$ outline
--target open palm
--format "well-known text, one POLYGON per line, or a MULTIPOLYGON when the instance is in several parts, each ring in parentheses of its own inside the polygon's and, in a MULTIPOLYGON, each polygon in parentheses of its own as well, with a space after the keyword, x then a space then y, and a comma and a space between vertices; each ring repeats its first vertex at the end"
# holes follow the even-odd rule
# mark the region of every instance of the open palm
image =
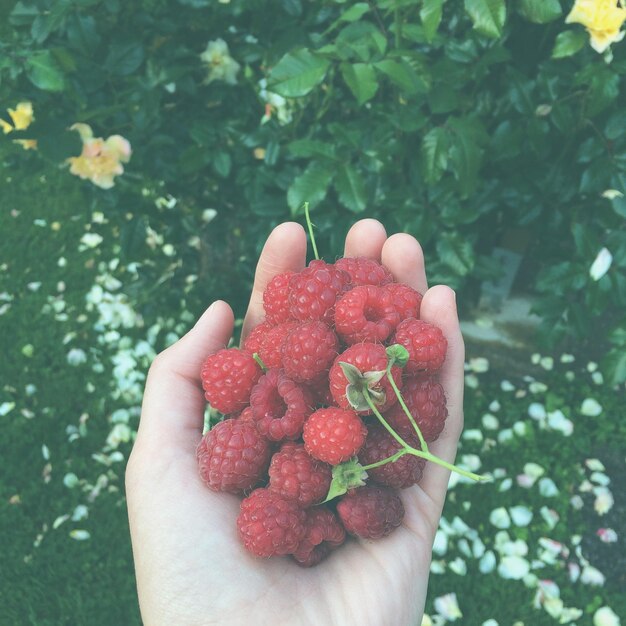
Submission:
MULTIPOLYGON (((445 497, 449 470, 428 463, 421 484, 400 492, 406 512, 402 526, 387 537, 378 541, 351 540, 316 567, 304 569, 288 558, 257 559, 247 553, 238 540, 235 523, 240 499, 235 495, 210 491, 199 478, 195 454, 202 432, 205 403, 199 377, 202 360, 228 343, 233 329, 233 314, 226 302, 214 302, 188 334, 157 357, 148 376, 138 436, 126 471, 127 496, 140 606, 145 625, 159 625, 298 624, 399 626, 419 624, 425 600, 433 540, 445 497)), ((427 287, 422 251, 415 239, 403 233, 388 238, 382 225, 374 220, 363 220, 355 224, 346 237, 345 256, 366 256, 383 262, 396 278, 424 293, 420 317, 441 327, 448 341, 448 355, 439 377, 447 396, 449 415, 444 432, 429 448, 435 454, 452 463, 463 421, 462 408, 464 347, 458 324, 454 294, 447 286, 427 287)), ((271 278, 282 271, 303 269, 306 261, 306 235, 297 223, 284 223, 269 236, 258 263, 252 297, 244 325, 244 335, 263 318, 262 292, 271 278)))

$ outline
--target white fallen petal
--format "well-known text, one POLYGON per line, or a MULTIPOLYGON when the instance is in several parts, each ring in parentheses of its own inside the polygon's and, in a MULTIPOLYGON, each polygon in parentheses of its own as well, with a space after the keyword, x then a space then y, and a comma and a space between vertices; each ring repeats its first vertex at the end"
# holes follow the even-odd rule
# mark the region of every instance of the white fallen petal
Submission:
POLYGON ((512 486, 513 480, 509 477, 503 480, 498 487, 498 491, 501 492, 509 491, 512 486))
POLYGON ((611 252, 604 246, 598 253, 589 270, 589 274, 593 281, 599 281, 607 272, 611 266, 613 259, 611 252))
POLYGON ((442 556, 447 552, 448 542, 446 533, 439 529, 436 533, 432 549, 435 554, 442 556))
POLYGON ((450 593, 434 599, 434 609, 443 617, 449 621, 456 621, 457 619, 462 617, 462 613, 459 607, 456 594, 454 593, 450 593))
POLYGON ((88 540, 90 538, 90 534, 89 532, 85 530, 76 529, 71 531, 70 530, 69 536, 74 539, 80 541, 88 540))
POLYGON ((539 512, 544 521, 548 526, 551 531, 557 524, 560 518, 558 513, 553 509, 551 509, 546 506, 542 506, 539 510, 539 512))
POLYGON ((470 359, 469 364, 471 370, 476 373, 483 373, 489 371, 489 362, 487 358, 481 357, 478 357, 470 359))
POLYGON ((489 410, 493 412, 497 412, 501 407, 501 405, 499 401, 498 400, 494 400, 490 403, 489 408, 489 410))
POLYGON ((430 568, 430 572, 434 574, 444 574, 446 570, 445 565, 445 561, 441 560, 432 560, 430 568))
POLYGON ((548 371, 552 370, 554 365, 554 359, 551 357, 542 357, 539 364, 544 369, 548 371))
POLYGON ((599 459, 591 458, 585 460, 585 465, 592 471, 598 471, 605 472, 605 467, 599 459))
POLYGON ((519 527, 523 527, 528 526, 533 517, 532 511, 526 506, 519 505, 509 508, 509 513, 512 520, 515 525, 519 527))
POLYGON ((487 413, 482 416, 482 424, 485 429, 490 430, 497 430, 499 427, 499 421, 496 416, 489 413, 487 413))
POLYGON ((491 572, 494 570, 496 563, 496 558, 494 553, 490 550, 483 555, 479 562, 479 569, 481 573, 486 574, 491 572))
POLYGON ((624 197, 624 195, 621 191, 614 189, 607 189, 601 193, 602 197, 611 200, 618 198, 624 197))
POLYGON ((610 479, 607 475, 602 472, 596 472, 592 472, 590 476, 590 480, 598 485, 607 486, 611 483, 610 479))
POLYGON ((611 528, 601 528, 596 531, 596 533, 602 542, 607 543, 613 543, 617 542, 618 538, 617 534, 615 530, 611 528))
POLYGON ((603 409, 597 400, 590 398, 586 398, 581 405, 580 411, 583 415, 591 417, 597 417, 602 413, 603 409))
POLYGON ((0 406, 0 416, 4 416, 8 414, 9 412, 15 408, 15 403, 13 402, 3 402, 0 406))
POLYGON ((566 436, 570 436, 573 432, 574 427, 573 422, 564 415, 560 409, 549 413, 547 423, 550 428, 558 431, 566 436))
POLYGON ((480 538, 476 538, 473 542, 472 547, 472 555, 476 558, 481 558, 485 553, 485 546, 480 538))
POLYGON ((537 381, 533 382, 529 385, 529 391, 534 394, 540 394, 545 392, 548 390, 548 386, 544 383, 537 381))
POLYGON ((539 493, 544 497, 553 497, 559 494, 559 490, 552 479, 544 477, 539 480, 539 493))
POLYGON ((462 537, 457 544, 457 549, 465 556, 472 559, 472 552, 468 540, 462 537))
POLYGON ((499 624, 495 619, 491 618, 483 622, 481 626, 499 626, 499 624))
POLYGON ((513 439, 513 432, 511 428, 501 430, 498 434, 497 437, 499 443, 504 443, 513 439))
POLYGON ((473 441, 480 442, 483 440, 483 436, 482 432, 478 429, 468 429, 463 432, 462 438, 467 441, 473 441))
POLYGON ((569 577, 571 582, 575 582, 579 579, 581 571, 580 567, 577 563, 571 562, 568 565, 568 571, 569 577))
POLYGON ((605 582, 605 576, 598 569, 588 564, 583 567, 580 577, 580 581, 585 584, 593 586, 603 586, 605 582))
POLYGON ((529 405, 528 412, 529 416, 534 419, 539 421, 545 419, 546 415, 547 415, 545 406, 540 403, 534 402, 529 405))
POLYGON ((450 562, 448 568, 453 572, 458 575, 464 576, 467 572, 467 566, 465 561, 461 557, 457 557, 457 558, 450 562))
POLYGON ((73 473, 68 473, 64 476, 63 481, 64 485, 69 488, 72 488, 78 485, 79 481, 78 477, 73 473))
POLYGON ((525 559, 518 556, 504 556, 498 566, 498 573, 502 578, 506 579, 521 580, 530 570, 530 563, 525 559))
POLYGON ((541 466, 533 462, 529 462, 525 464, 523 469, 524 473, 536 479, 540 477, 545 473, 545 469, 541 466))
POLYGON ((55 519, 52 525, 52 528, 56 530, 57 529, 66 521, 68 520, 70 516, 66 514, 58 517, 55 519))
POLYGON ((516 435, 520 437, 524 437, 528 432, 528 426, 525 422, 521 421, 516 421, 513 425, 513 430, 516 435))
POLYGON ((594 493, 596 493, 596 497, 594 503, 594 508, 598 515, 604 515, 610 511, 614 503, 614 499, 612 494, 607 488, 603 487, 599 487, 594 490, 594 493))
POLYGON ((610 607, 604 606, 596 611, 593 617, 593 626, 621 626, 621 622, 620 619, 614 611, 610 607))
POLYGON ((497 528, 504 529, 511 527, 511 520, 509 515, 507 511, 504 507, 500 507, 495 509, 490 513, 489 520, 491 524, 497 528))
POLYGON ((515 387, 511 382, 507 380, 503 380, 502 382, 501 380, 500 386, 501 390, 507 392, 514 391, 515 387))

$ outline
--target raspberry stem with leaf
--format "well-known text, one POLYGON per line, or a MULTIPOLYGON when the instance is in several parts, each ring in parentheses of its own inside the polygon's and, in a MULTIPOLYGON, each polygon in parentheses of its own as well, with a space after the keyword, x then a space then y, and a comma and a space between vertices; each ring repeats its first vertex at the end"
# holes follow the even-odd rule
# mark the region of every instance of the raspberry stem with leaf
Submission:
POLYGON ((386 421, 373 402, 369 394, 369 390, 365 387, 363 394, 369 407, 376 416, 380 422, 394 437, 404 448, 404 453, 409 453, 444 467, 449 470, 476 481, 483 481, 488 480, 488 477, 478 475, 453 465, 436 456, 429 452, 418 450, 407 444, 395 432, 386 421))

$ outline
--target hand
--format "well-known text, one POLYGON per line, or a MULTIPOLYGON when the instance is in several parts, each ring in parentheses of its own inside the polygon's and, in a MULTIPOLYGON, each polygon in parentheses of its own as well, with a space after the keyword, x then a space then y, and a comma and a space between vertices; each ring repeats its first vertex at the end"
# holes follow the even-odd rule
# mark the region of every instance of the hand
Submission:
MULTIPOLYGON (((449 471, 428 462, 420 484, 400 492, 406 511, 403 524, 388 537, 375 541, 351 540, 316 567, 304 569, 288 558, 256 559, 239 542, 235 525, 240 499, 232 494, 211 492, 199 478, 195 452, 202 433, 205 402, 199 378, 202 360, 228 343, 233 330, 233 313, 227 304, 218 300, 205 312, 190 332, 156 358, 148 375, 138 435, 126 470, 127 497, 140 607, 145 626, 305 624, 394 626, 419 624, 425 601, 432 545, 445 498, 449 471)), ((445 286, 427 287, 422 251, 414 237, 399 233, 388 238, 382 225, 374 220, 363 220, 355 224, 346 237, 345 256, 366 256, 382 261, 397 279, 424 293, 420 317, 441 327, 448 341, 448 355, 439 377, 447 396, 449 414, 443 434, 429 447, 433 453, 453 463, 462 426, 464 345, 459 329, 454 292, 445 286)), ((297 271, 305 266, 306 236, 299 224, 287 223, 278 226, 268 238, 258 264, 251 300, 244 325, 244 335, 263 318, 262 295, 265 285, 275 275, 289 269, 297 271)))

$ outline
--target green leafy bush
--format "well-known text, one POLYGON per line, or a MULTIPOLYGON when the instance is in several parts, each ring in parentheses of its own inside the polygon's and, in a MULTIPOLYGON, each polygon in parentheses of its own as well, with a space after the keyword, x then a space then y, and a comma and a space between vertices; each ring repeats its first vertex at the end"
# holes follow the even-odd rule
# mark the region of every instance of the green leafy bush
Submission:
MULTIPOLYGON (((47 161, 56 165, 81 152, 78 134, 67 130, 75 122, 88 123, 98 135, 121 134, 132 142, 133 156, 113 190, 84 187, 86 206, 97 207, 118 222, 124 261, 139 260, 146 254, 150 232, 173 243, 179 261, 166 285, 169 292, 200 302, 208 290, 231 299, 239 308, 250 270, 236 260, 253 257, 270 225, 300 214, 302 202, 311 202, 323 250, 337 250, 348 226, 358 216, 378 217, 389 227, 415 233, 427 251, 432 279, 464 290, 465 302, 476 301, 480 282, 497 276, 500 268, 491 258, 492 249, 513 229, 521 228, 529 241, 519 286, 536 296, 536 309, 544 319, 544 338, 553 344, 589 346, 603 353, 612 342, 607 361, 616 382, 626 379, 624 308, 626 301, 626 152, 624 97, 619 88, 626 66, 626 44, 617 44, 602 55, 590 48, 583 27, 563 23, 572 3, 555 0, 464 0, 378 0, 374 2, 216 2, 209 0, 122 2, 118 0, 23 0, 10 7, 9 21, 0 32, 0 76, 6 109, 24 100, 34 103, 35 121, 28 129, 11 132, 7 139, 37 139, 36 154, 8 141, 2 144, 2 159, 11 167, 35 171, 47 161), (596 281, 590 277, 589 268, 602 248, 608 248, 614 261, 609 271, 596 281), (185 289, 187 274, 199 275, 204 288, 185 289), (207 216, 217 215, 207 229, 207 216)), ((152 288, 160 280, 146 263, 141 272, 144 286, 152 288)))

